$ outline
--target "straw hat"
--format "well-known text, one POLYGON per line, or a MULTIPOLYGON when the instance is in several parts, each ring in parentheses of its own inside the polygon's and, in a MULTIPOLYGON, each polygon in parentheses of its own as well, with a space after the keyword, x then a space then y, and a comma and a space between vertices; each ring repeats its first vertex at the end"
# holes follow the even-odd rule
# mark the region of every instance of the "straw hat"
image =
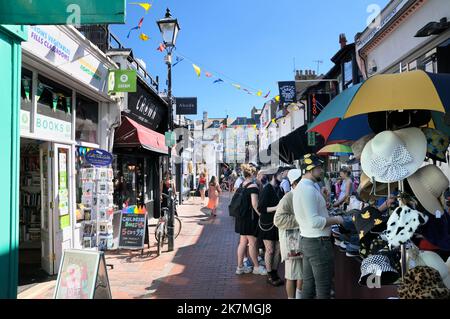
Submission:
MULTIPOLYGON (((376 198, 374 194, 371 194, 372 189, 373 185, 372 182, 366 174, 362 172, 360 178, 360 182, 358 187, 357 192, 361 200, 367 202, 372 199, 376 198)), ((376 183, 376 188, 375 192, 377 196, 388 197, 388 184, 386 183, 376 183)), ((399 185, 397 184, 399 183, 390 183, 391 187, 391 194, 395 187, 399 185)))
POLYGON ((439 271, 441 277, 446 287, 450 289, 450 277, 449 270, 446 264, 438 254, 434 252, 430 251, 423 251, 419 253, 418 260, 416 260, 416 266, 426 266, 431 267, 439 271))
POLYGON ((445 174, 435 165, 428 165, 421 168, 414 174, 407 179, 410 186, 414 194, 417 198, 422 206, 431 214, 435 215, 437 211, 444 213, 444 209, 439 199, 442 194, 449 186, 449 181, 445 174))
POLYGON ((362 137, 356 141, 351 145, 352 151, 354 155, 355 159, 359 160, 361 157, 362 152, 365 146, 375 135, 376 134, 369 134, 367 135, 362 137))
POLYGON ((415 173, 423 163, 426 155, 427 143, 424 133, 418 128, 412 127, 395 131, 385 131, 378 134, 366 144, 361 155, 361 163, 362 169, 367 176, 374 177, 376 181, 386 183, 396 182, 404 179, 415 173))

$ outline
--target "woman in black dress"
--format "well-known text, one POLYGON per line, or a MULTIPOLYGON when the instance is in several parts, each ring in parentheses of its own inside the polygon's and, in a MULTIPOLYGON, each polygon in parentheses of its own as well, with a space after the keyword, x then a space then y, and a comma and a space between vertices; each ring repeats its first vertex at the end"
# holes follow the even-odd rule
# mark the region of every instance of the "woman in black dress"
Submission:
POLYGON ((244 209, 247 213, 242 217, 240 216, 236 217, 235 224, 235 232, 240 234, 240 240, 237 251, 237 259, 238 265, 236 270, 236 274, 240 275, 245 273, 249 273, 253 271, 253 274, 259 274, 263 275, 267 274, 264 266, 258 266, 258 250, 257 243, 259 214, 257 209, 259 190, 258 186, 254 183, 253 178, 256 172, 255 168, 243 163, 241 167, 245 179, 241 187, 243 187, 242 193, 244 205, 244 209), (243 262, 245 254, 248 246, 249 256, 251 258, 254 268, 244 266, 243 262))
POLYGON ((283 283, 278 274, 278 267, 281 259, 278 232, 278 228, 273 224, 275 214, 278 204, 284 195, 283 191, 280 187, 281 184, 283 169, 273 169, 268 172, 270 183, 265 185, 259 197, 258 210, 260 214, 259 227, 259 236, 263 239, 265 247, 265 262, 268 275, 267 282, 274 286, 282 285, 283 283))

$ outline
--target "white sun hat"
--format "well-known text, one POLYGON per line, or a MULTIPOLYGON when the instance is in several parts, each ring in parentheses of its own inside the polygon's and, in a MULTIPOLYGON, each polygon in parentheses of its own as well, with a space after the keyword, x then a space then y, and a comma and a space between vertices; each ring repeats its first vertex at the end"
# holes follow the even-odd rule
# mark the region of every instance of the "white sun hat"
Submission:
POLYGON ((366 144, 361 155, 361 164, 363 172, 371 179, 374 178, 377 182, 387 183, 396 182, 404 179, 415 173, 422 165, 426 156, 427 144, 426 137, 420 129, 412 127, 394 131, 385 131, 378 134, 366 144))
POLYGON ((287 176, 291 184, 292 184, 299 179, 302 175, 302 174, 301 170, 297 169, 292 169, 288 172, 287 176))

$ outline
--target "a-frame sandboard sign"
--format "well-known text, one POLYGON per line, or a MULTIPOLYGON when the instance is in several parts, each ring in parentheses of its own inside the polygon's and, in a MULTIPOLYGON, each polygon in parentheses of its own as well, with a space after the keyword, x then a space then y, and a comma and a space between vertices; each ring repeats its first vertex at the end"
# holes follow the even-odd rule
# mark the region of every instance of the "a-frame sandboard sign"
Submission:
POLYGON ((100 251, 72 250, 65 250, 61 261, 54 295, 54 299, 112 299, 108 276, 105 262, 104 253, 100 251))

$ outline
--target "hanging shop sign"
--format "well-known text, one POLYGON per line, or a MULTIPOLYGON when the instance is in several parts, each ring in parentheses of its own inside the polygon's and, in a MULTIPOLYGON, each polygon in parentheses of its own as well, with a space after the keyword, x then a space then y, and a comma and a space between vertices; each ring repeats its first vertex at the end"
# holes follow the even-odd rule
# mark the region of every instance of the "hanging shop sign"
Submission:
POLYGON ((13 4, 9 1, 0 1, 0 24, 23 25, 29 25, 46 24, 51 25, 82 24, 125 24, 126 0, 111 0, 107 1, 99 0, 58 0, 60 1, 48 0, 33 1, 27 0, 16 0, 13 4))
POLYGON ((126 115, 146 127, 156 131, 161 124, 163 119, 167 118, 168 110, 167 112, 168 107, 158 96, 149 89, 138 79, 135 93, 128 94, 128 108, 126 115))
POLYGON ((96 251, 74 250, 65 250, 62 257, 60 269, 54 294, 54 299, 112 299, 104 255, 103 252, 96 251))
POLYGON ((102 166, 108 166, 112 163, 113 159, 113 155, 110 153, 104 150, 99 149, 96 149, 89 151, 85 156, 86 161, 90 164, 97 167, 102 166))
POLYGON ((196 115, 197 113, 197 100, 196 96, 191 98, 176 98, 176 114, 179 115, 196 115))
POLYGON ((108 67, 88 49, 87 45, 78 42, 73 39, 73 36, 68 29, 63 28, 56 26, 50 26, 41 25, 37 26, 30 26, 28 29, 28 41, 21 44, 24 51, 38 57, 69 76, 74 78, 84 83, 100 92, 107 93, 108 67))
POLYGON ((308 146, 315 146, 316 142, 316 137, 315 132, 308 132, 307 139, 308 137, 308 146))
POLYGON ((145 232, 147 217, 147 213, 141 214, 137 214, 132 212, 122 211, 121 216, 120 228, 119 235, 119 248, 130 249, 144 249, 145 232))
POLYGON ((135 70, 115 70, 109 72, 108 87, 108 93, 127 92, 136 92, 137 74, 135 70))
POLYGON ((295 81, 288 81, 284 82, 278 82, 279 87, 280 103, 282 104, 286 104, 295 103, 296 101, 296 90, 295 81))
MULTIPOLYGON (((35 134, 40 137, 50 139, 66 140, 69 141, 71 140, 72 128, 72 123, 53 118, 37 113, 35 116, 35 134)), ((21 112, 21 116, 24 117, 30 116, 30 112, 24 113, 21 112)))

